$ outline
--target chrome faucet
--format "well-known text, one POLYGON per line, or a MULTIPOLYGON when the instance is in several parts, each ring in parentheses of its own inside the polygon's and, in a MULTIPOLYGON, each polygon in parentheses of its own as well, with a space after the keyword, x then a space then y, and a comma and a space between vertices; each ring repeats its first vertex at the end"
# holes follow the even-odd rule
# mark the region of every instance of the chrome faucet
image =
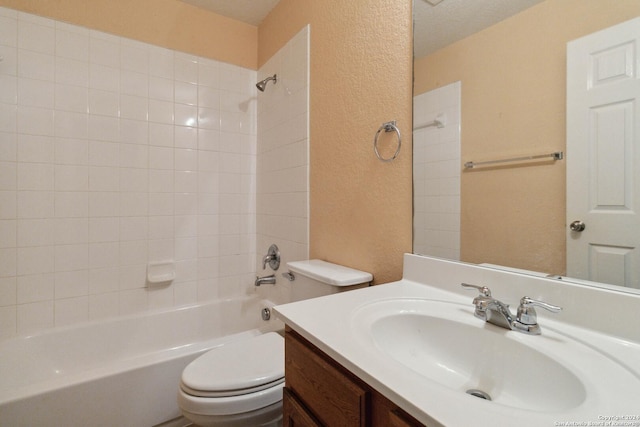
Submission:
POLYGON ((269 247, 267 255, 262 258, 262 262, 263 270, 267 269, 266 268, 267 264, 275 271, 277 271, 280 265, 280 253, 278 248, 276 244, 273 244, 269 247))
POLYGON ((552 312, 556 313, 562 310, 562 308, 541 301, 535 300, 526 296, 521 298, 519 306, 516 313, 515 318, 511 312, 508 305, 492 297, 489 287, 460 283, 464 288, 476 289, 481 293, 472 301, 475 308, 474 316, 493 324, 504 328, 521 332, 533 335, 537 335, 541 334, 541 329, 537 321, 537 316, 534 307, 541 307, 552 312))
POLYGON ((274 285, 276 284, 276 280, 275 273, 271 275, 262 277, 256 276, 256 279, 254 283, 255 286, 260 286, 264 284, 270 284, 274 285))

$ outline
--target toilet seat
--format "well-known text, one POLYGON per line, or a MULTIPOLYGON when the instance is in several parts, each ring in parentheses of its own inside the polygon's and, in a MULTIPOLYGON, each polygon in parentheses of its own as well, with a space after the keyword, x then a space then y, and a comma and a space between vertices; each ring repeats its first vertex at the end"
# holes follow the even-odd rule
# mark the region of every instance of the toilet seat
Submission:
POLYGON ((235 414, 257 410, 281 401, 284 384, 284 339, 277 333, 271 332, 262 335, 224 345, 211 350, 190 363, 183 372, 180 386, 179 399, 181 408, 190 412, 205 415, 216 415, 235 414))
POLYGON ((274 387, 284 382, 284 377, 273 382, 250 388, 222 391, 214 391, 194 390, 182 383, 180 384, 180 388, 186 393, 194 397, 213 398, 220 398, 238 396, 249 394, 274 387))

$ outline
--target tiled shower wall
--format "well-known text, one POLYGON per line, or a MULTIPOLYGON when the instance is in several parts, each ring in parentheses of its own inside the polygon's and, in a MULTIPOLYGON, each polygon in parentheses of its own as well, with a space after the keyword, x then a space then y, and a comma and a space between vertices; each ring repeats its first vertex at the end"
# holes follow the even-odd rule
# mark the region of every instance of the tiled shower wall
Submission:
POLYGON ((255 269, 256 71, 177 52, 0 7, 0 259, 0 338, 57 326, 192 303, 213 298, 247 293, 252 288, 255 269), (171 285, 146 287, 146 263, 174 259, 177 277, 171 285))
POLYGON ((436 256, 451 259, 460 259, 460 182, 461 156, 460 121, 461 83, 457 82, 414 97, 414 131, 413 135, 414 153, 413 158, 414 194, 413 249, 414 253, 436 256), (439 116, 446 118, 446 125, 442 128, 424 125, 430 123, 439 116))
POLYGON ((272 243, 277 244, 281 252, 281 266, 276 274, 277 283, 276 287, 263 286, 262 292, 269 298, 279 303, 290 301, 290 283, 280 274, 287 269, 285 262, 308 259, 308 181, 309 159, 308 151, 309 141, 308 123, 309 77, 309 51, 310 27, 306 26, 267 62, 258 72, 258 80, 277 74, 278 80, 276 84, 269 82, 264 93, 258 93, 258 123, 257 188, 257 240, 258 274, 265 275, 274 273, 269 268, 262 270, 261 259, 272 243))

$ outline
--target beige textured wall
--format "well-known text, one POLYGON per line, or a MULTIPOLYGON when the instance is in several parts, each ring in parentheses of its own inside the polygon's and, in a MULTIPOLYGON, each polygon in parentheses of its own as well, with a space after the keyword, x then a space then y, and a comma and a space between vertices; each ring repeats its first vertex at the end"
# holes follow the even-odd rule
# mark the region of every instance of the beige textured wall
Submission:
POLYGON ((261 67, 270 58, 306 25, 312 22, 312 13, 314 0, 280 0, 277 6, 273 9, 265 20, 258 26, 258 67, 261 67))
MULTIPOLYGON (((415 62, 415 93, 419 94, 458 80, 462 81, 462 162, 487 160, 565 150, 566 56, 566 42, 633 17, 640 15, 640 0, 617 0, 613 2, 598 0, 548 0, 503 22, 415 62)), ((465 170, 462 175, 461 259, 471 262, 488 262, 553 273, 563 273, 565 269, 565 163, 561 161, 537 166, 484 168, 476 171, 465 170)))
MULTIPOLYGON (((411 251, 412 181, 411 175, 412 23, 411 0, 283 0, 259 28, 260 64, 264 61, 305 24, 311 23, 310 139, 310 256, 369 271, 374 275, 376 284, 399 279, 402 273, 402 254, 411 251), (394 162, 384 163, 376 159, 373 149, 373 138, 381 123, 396 119, 402 132, 403 144, 399 157, 394 162)), ((385 134, 381 139, 381 146, 393 142, 385 134)))
POLYGON ((0 0, 0 6, 6 7, 86 27, 164 47, 218 60, 251 69, 257 69, 257 28, 175 0, 0 0))

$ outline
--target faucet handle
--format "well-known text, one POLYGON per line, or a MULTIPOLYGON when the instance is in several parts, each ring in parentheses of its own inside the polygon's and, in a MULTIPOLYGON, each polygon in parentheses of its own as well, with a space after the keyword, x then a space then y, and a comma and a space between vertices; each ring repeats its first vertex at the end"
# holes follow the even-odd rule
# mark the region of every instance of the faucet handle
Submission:
POLYGON ((552 312, 556 313, 561 311, 563 307, 552 305, 542 301, 532 299, 532 298, 526 296, 521 299, 520 304, 529 307, 537 306, 545 309, 552 312))
POLYGON ((461 283, 461 286, 468 289, 477 289, 481 294, 482 295, 486 297, 491 297, 491 292, 489 288, 485 286, 481 286, 470 284, 465 283, 461 283))
POLYGON ((265 270, 268 263, 272 270, 277 271, 280 265, 280 252, 276 244, 273 244, 269 247, 267 255, 263 256, 262 261, 263 266, 263 270, 265 270))
POLYGON ((485 286, 479 286, 465 283, 461 283, 461 286, 468 289, 477 289, 481 294, 475 297, 472 303, 475 307, 474 316, 478 318, 487 321, 487 310, 490 303, 495 300, 491 296, 491 292, 489 288, 485 286))
POLYGON ((532 299, 532 298, 525 296, 520 301, 520 306, 518 307, 516 320, 522 324, 527 325, 533 325, 537 323, 537 316, 534 307, 540 307, 552 312, 557 313, 561 311, 563 307, 552 305, 542 301, 532 299))

